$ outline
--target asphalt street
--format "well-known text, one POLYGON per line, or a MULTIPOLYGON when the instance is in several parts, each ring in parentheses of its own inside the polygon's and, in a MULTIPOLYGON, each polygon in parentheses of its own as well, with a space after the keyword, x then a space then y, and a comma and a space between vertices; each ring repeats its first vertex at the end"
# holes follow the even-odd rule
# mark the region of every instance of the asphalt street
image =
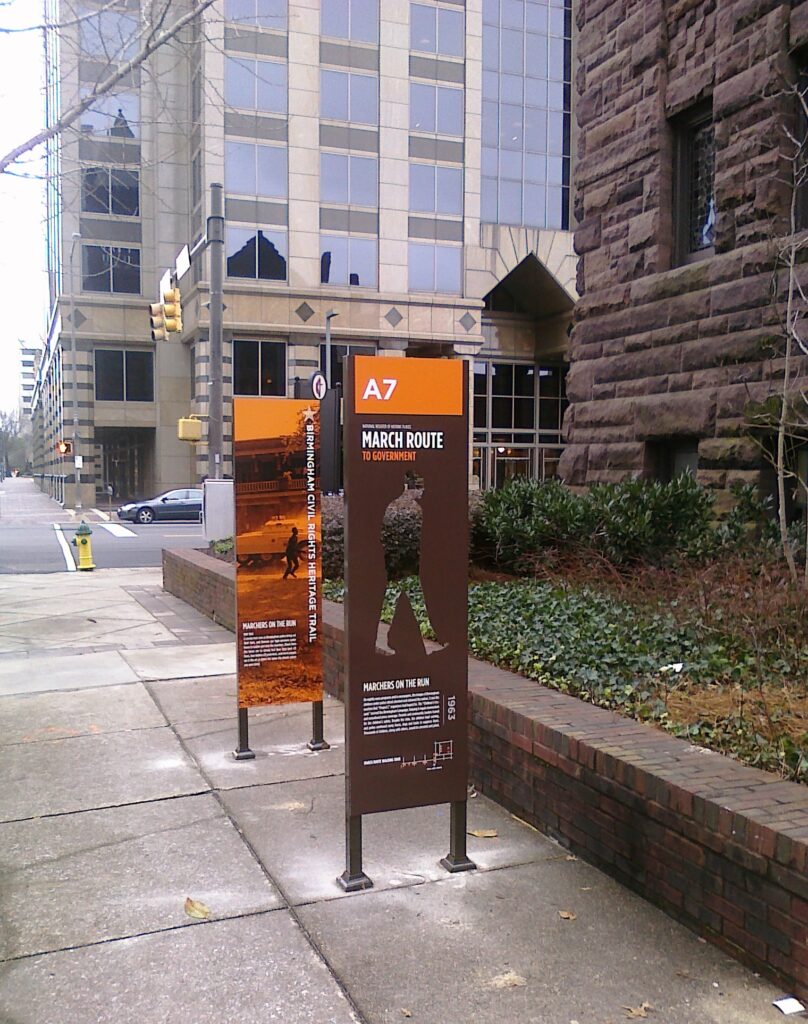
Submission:
POLYGON ((74 570, 77 560, 72 542, 77 528, 84 519, 90 527, 94 563, 99 568, 158 567, 161 563, 163 548, 190 548, 204 546, 201 524, 181 522, 154 523, 147 526, 119 522, 114 512, 102 508, 88 509, 77 512, 62 509, 59 504, 38 491, 33 481, 26 479, 8 479, 0 483, 0 573, 56 573, 74 570))

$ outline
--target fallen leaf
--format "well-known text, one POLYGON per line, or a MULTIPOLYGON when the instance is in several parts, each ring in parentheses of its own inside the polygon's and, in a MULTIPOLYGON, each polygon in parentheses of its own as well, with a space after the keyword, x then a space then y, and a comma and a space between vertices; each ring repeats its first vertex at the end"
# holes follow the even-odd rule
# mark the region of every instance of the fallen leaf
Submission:
POLYGON ((646 1018, 648 1015, 648 1011, 653 1009, 653 1005, 645 1001, 644 1000, 639 1007, 624 1006, 623 1008, 626 1012, 626 1017, 630 1019, 635 1019, 646 1018))
POLYGON ((540 831, 537 828, 528 822, 514 814, 510 814, 511 818, 520 824, 524 826, 537 833, 540 831))
POLYGON ((477 838, 493 838, 498 836, 498 831, 495 829, 487 828, 485 829, 479 829, 469 830, 467 834, 477 838))
POLYGON ((407 1017, 405 1018, 410 1018, 412 1017, 412 1013, 413 1012, 408 1009, 402 1008, 401 1011, 402 1016, 407 1017))
POLYGON ((467 795, 469 799, 473 799, 477 797, 478 794, 474 785, 469 785, 467 789, 467 795))
POLYGON ((204 920, 210 918, 210 910, 206 904, 200 901, 187 897, 184 906, 185 913, 190 917, 195 919, 204 920))
POLYGON ((576 920, 577 916, 575 913, 569 910, 561 910, 557 913, 559 917, 564 920, 576 920))
POLYGON ((527 983, 526 979, 512 971, 508 971, 493 978, 488 986, 494 989, 502 989, 514 987, 525 987, 527 983))
POLYGON ((592 887, 588 886, 582 886, 584 887, 580 887, 580 891, 585 892, 591 891, 592 887))
POLYGON ((575 855, 569 854, 565 857, 566 862, 567 861, 577 861, 578 858, 575 855))

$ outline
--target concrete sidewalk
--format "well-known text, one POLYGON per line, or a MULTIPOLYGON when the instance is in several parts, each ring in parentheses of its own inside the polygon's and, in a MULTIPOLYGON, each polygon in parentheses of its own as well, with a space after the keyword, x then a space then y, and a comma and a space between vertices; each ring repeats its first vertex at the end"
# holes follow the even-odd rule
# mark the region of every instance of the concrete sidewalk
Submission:
POLYGON ((96 686, 90 669, 82 689, 0 696, 0 960, 0 1021, 15 1024, 222 1024, 227 1021, 391 1024, 408 1019, 425 1023, 611 1024, 645 1017, 669 1024, 761 1024, 782 1019, 771 1003, 777 992, 644 902, 480 796, 469 800, 469 829, 495 829, 494 838, 468 837, 477 872, 449 877, 437 863, 448 847, 448 812, 442 807, 373 816, 365 824, 365 866, 376 887, 347 897, 334 882, 343 867, 343 709, 327 700, 325 725, 330 751, 309 753, 310 718, 308 706, 265 709, 250 714, 255 761, 235 763, 231 755, 235 740, 235 678, 226 676, 96 686), (211 919, 197 922, 183 911, 186 896, 208 905, 211 919))
POLYGON ((49 575, 0 575, 0 694, 68 689, 89 685, 110 685, 146 680, 218 675, 235 671, 234 635, 179 600, 163 592, 161 568, 147 569, 109 569, 86 573, 64 573, 49 575))

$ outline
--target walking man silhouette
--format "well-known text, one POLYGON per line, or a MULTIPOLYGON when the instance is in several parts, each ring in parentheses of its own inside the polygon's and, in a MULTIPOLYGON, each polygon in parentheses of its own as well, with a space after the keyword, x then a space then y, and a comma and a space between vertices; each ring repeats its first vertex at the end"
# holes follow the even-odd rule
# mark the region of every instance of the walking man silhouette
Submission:
POLYGON ((296 578, 296 572, 299 566, 299 552, 298 531, 297 527, 292 527, 291 534, 286 544, 285 555, 287 564, 286 569, 283 575, 284 580, 288 577, 296 578))

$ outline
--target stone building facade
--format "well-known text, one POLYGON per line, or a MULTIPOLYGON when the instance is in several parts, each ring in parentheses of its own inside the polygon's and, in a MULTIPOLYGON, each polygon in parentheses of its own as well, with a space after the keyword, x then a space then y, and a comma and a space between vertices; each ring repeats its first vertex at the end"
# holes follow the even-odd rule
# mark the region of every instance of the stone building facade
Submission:
POLYGON ((577 92, 578 154, 575 177, 579 298, 571 340, 566 435, 568 442, 560 473, 571 486, 618 480, 627 476, 665 477, 690 468, 700 481, 726 495, 735 480, 766 484, 768 462, 748 432, 749 403, 762 401, 782 390, 784 334, 781 321, 784 275, 773 292, 775 252, 790 227, 789 142, 784 129, 802 131, 794 85, 800 81, 808 38, 808 2, 785 3, 766 0, 583 0, 577 6, 577 92))

